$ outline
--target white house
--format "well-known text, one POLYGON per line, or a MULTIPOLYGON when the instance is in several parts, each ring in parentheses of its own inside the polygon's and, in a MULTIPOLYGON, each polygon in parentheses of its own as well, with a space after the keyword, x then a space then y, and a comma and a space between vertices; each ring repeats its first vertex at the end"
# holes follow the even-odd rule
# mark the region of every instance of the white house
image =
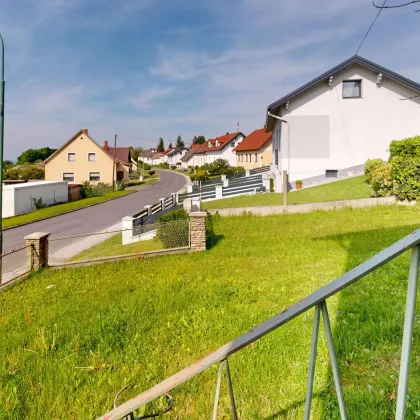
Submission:
POLYGON ((301 179, 308 184, 321 182, 327 178, 347 175, 362 172, 365 161, 371 158, 389 158, 389 143, 395 139, 399 139, 420 134, 420 85, 394 72, 356 55, 352 57, 268 106, 266 130, 273 132, 273 168, 276 174, 276 191, 280 190, 280 172, 287 169, 290 182, 301 179), (269 115, 281 117, 284 121, 269 115))
POLYGON ((188 152, 188 148, 184 147, 180 147, 172 150, 167 153, 166 155, 168 163, 170 166, 175 165, 179 162, 180 162, 182 157, 188 152))

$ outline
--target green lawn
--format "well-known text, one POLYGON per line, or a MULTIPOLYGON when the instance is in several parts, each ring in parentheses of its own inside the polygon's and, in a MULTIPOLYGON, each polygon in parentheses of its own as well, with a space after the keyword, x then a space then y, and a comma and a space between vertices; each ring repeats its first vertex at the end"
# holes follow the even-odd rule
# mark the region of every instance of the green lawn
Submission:
POLYGON ((54 216, 73 210, 80 209, 84 207, 103 202, 112 198, 117 198, 134 192, 130 190, 124 190, 122 191, 109 192, 99 196, 87 198, 72 202, 63 203, 33 211, 25 214, 4 219, 3 220, 3 228, 21 225, 30 222, 39 220, 47 217, 54 216))
POLYGON ((162 242, 156 238, 126 245, 122 245, 122 234, 119 233, 104 241, 97 245, 85 250, 73 257, 70 261, 79 261, 95 259, 107 257, 126 255, 135 253, 141 255, 141 253, 148 251, 152 251, 164 249, 162 242))
MULTIPOLYGON (((213 218, 214 233, 209 239, 210 249, 203 253, 176 255, 138 261, 134 259, 88 267, 60 270, 43 270, 0 294, 0 419, 81 419, 94 418, 111 408, 114 395, 127 383, 132 386, 120 396, 120 402, 150 387, 299 300, 419 227, 419 208, 386 206, 371 208, 264 217, 252 216, 213 218)), ((409 260, 409 255, 405 254, 328 301, 339 366, 350 419, 384 419, 393 417, 397 384, 409 260)), ((313 314, 312 310, 229 358, 239 416, 243 419, 294 419, 303 417, 307 372, 313 314)), ((176 406, 167 419, 189 418, 198 419, 210 418, 218 372, 215 367, 173 391, 176 406)), ((320 333, 312 418, 339 419, 324 333, 320 333)), ((416 317, 407 418, 414 419, 420 410, 420 319, 416 317)), ((226 385, 223 384, 219 418, 230 418, 226 385)))
MULTIPOLYGON (((368 198, 372 196, 372 192, 371 188, 365 181, 365 176, 361 176, 340 181, 333 182, 326 184, 297 191, 293 191, 288 194, 288 204, 298 204, 345 200, 350 199, 355 199, 368 198)), ((203 203, 203 207, 207 209, 232 208, 243 207, 281 205, 283 204, 283 194, 279 193, 266 193, 249 196, 241 196, 212 201, 203 203)))
POLYGON ((137 186, 152 185, 160 180, 160 177, 158 173, 152 174, 154 175, 149 175, 148 171, 143 171, 143 181, 139 181, 139 180, 138 176, 134 178, 134 177, 129 180, 129 186, 137 186))

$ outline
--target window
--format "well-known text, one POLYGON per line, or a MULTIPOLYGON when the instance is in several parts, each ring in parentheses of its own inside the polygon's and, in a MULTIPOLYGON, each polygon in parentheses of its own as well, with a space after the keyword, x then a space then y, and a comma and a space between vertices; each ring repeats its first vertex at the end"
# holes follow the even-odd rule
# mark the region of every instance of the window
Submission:
POLYGON ((258 162, 258 155, 256 152, 254 158, 255 156, 255 162, 258 162))
POLYGON ((245 155, 246 159, 246 162, 248 162, 248 154, 245 155))
POLYGON ((75 162, 76 160, 76 154, 74 153, 68 153, 68 162, 75 162))
POLYGON ((95 162, 96 160, 96 153, 88 153, 88 161, 91 162, 95 162))
POLYGON ((338 176, 338 170, 326 170, 326 178, 337 178, 338 176))
POLYGON ((63 181, 74 182, 74 173, 63 173, 63 181))
POLYGON ((92 182, 100 181, 100 172, 89 172, 89 181, 92 182))
POLYGON ((360 98, 361 96, 361 80, 350 80, 346 81, 343 81, 343 98, 360 98))

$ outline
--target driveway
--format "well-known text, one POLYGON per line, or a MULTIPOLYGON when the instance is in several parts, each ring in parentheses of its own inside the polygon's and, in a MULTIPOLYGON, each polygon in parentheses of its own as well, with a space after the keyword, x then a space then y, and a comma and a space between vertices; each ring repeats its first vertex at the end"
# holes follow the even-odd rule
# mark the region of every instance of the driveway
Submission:
POLYGON ((61 236, 68 236, 101 231, 120 222, 123 217, 128 215, 132 215, 142 210, 145 205, 153 204, 158 202, 159 198, 163 198, 168 196, 172 193, 176 192, 185 186, 186 180, 184 176, 171 172, 158 170, 160 177, 160 181, 152 185, 139 188, 138 192, 107 202, 52 218, 8 230, 3 233, 3 248, 6 252, 11 249, 24 245, 24 236, 36 232, 51 232, 51 238, 61 236))

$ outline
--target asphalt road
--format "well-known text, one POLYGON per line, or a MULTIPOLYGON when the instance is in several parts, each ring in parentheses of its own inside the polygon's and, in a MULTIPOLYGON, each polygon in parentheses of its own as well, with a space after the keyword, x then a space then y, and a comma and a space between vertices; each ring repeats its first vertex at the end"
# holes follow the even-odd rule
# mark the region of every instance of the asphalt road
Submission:
POLYGON ((125 216, 134 214, 142 210, 144 206, 157 203, 160 198, 164 198, 184 187, 186 183, 185 177, 174 172, 158 171, 161 180, 152 185, 140 188, 138 192, 110 201, 63 215, 8 230, 3 233, 3 248, 6 252, 24 244, 24 236, 36 232, 51 232, 51 238, 62 236, 71 236, 80 234, 98 232, 118 223, 125 216))

